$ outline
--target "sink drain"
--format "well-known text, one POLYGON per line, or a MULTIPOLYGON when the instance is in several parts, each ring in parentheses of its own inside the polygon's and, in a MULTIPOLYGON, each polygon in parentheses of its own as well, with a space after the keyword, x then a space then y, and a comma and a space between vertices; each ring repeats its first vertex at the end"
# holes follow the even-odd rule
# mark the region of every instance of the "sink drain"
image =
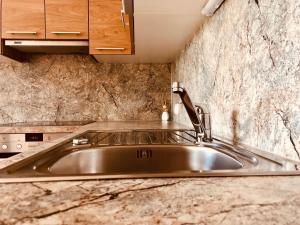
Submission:
POLYGON ((152 158, 152 150, 144 149, 140 150, 137 150, 137 158, 140 159, 148 159, 152 158))

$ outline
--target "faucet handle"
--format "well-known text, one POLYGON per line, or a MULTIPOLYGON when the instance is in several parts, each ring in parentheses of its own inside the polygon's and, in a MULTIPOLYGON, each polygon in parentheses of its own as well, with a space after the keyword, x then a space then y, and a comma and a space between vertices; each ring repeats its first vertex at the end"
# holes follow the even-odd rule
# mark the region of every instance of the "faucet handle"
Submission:
POLYGON ((204 137, 209 141, 213 140, 212 139, 211 130, 211 114, 207 111, 209 110, 204 110, 203 107, 198 104, 196 106, 195 104, 195 109, 198 114, 200 120, 203 126, 203 128, 205 131, 206 136, 204 137))
POLYGON ((197 115, 204 114, 204 109, 199 105, 194 105, 195 108, 197 113, 199 114, 197 115))
POLYGON ((194 106, 197 112, 200 113, 209 113, 208 106, 207 104, 201 103, 202 104, 198 103, 195 103, 194 106))

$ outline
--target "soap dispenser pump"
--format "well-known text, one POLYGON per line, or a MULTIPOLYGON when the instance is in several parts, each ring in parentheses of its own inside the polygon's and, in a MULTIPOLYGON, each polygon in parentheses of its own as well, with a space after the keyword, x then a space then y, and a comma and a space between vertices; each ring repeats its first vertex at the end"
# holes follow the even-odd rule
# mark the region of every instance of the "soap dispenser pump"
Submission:
POLYGON ((169 115, 168 108, 166 102, 164 102, 163 107, 163 111, 161 117, 162 121, 168 121, 169 119, 169 115))

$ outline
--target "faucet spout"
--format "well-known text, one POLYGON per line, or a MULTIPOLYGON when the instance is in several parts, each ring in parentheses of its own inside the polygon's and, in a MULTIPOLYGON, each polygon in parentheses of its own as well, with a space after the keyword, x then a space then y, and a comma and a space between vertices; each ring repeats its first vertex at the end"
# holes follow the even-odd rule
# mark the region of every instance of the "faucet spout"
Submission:
POLYGON ((184 105, 188 115, 197 134, 197 139, 200 139, 204 141, 211 141, 210 132, 206 132, 205 121, 204 122, 203 109, 199 106, 195 107, 195 106, 192 102, 187 92, 181 83, 177 82, 173 82, 172 87, 172 92, 179 95, 183 104, 184 105))

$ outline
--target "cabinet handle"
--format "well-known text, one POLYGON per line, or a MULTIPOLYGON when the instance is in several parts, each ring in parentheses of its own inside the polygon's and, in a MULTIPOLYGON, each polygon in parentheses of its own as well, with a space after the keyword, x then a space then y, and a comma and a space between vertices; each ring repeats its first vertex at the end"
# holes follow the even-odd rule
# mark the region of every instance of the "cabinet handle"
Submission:
POLYGON ((124 18, 126 13, 125 10, 125 4, 124 0, 122 0, 122 4, 121 15, 121 19, 123 27, 124 29, 126 24, 125 23, 125 18, 124 18))
POLYGON ((58 34, 56 35, 63 34, 74 34, 78 35, 82 33, 80 32, 50 32, 53 34, 58 34))
POLYGON ((125 20, 124 15, 125 17, 125 13, 124 9, 121 9, 121 19, 123 27, 124 29, 125 27, 126 23, 125 25, 125 20))
POLYGON ((123 51, 126 49, 124 48, 95 48, 95 50, 110 50, 123 51))
POLYGON ((29 34, 36 35, 37 33, 37 32, 23 31, 6 31, 7 34, 29 34))

